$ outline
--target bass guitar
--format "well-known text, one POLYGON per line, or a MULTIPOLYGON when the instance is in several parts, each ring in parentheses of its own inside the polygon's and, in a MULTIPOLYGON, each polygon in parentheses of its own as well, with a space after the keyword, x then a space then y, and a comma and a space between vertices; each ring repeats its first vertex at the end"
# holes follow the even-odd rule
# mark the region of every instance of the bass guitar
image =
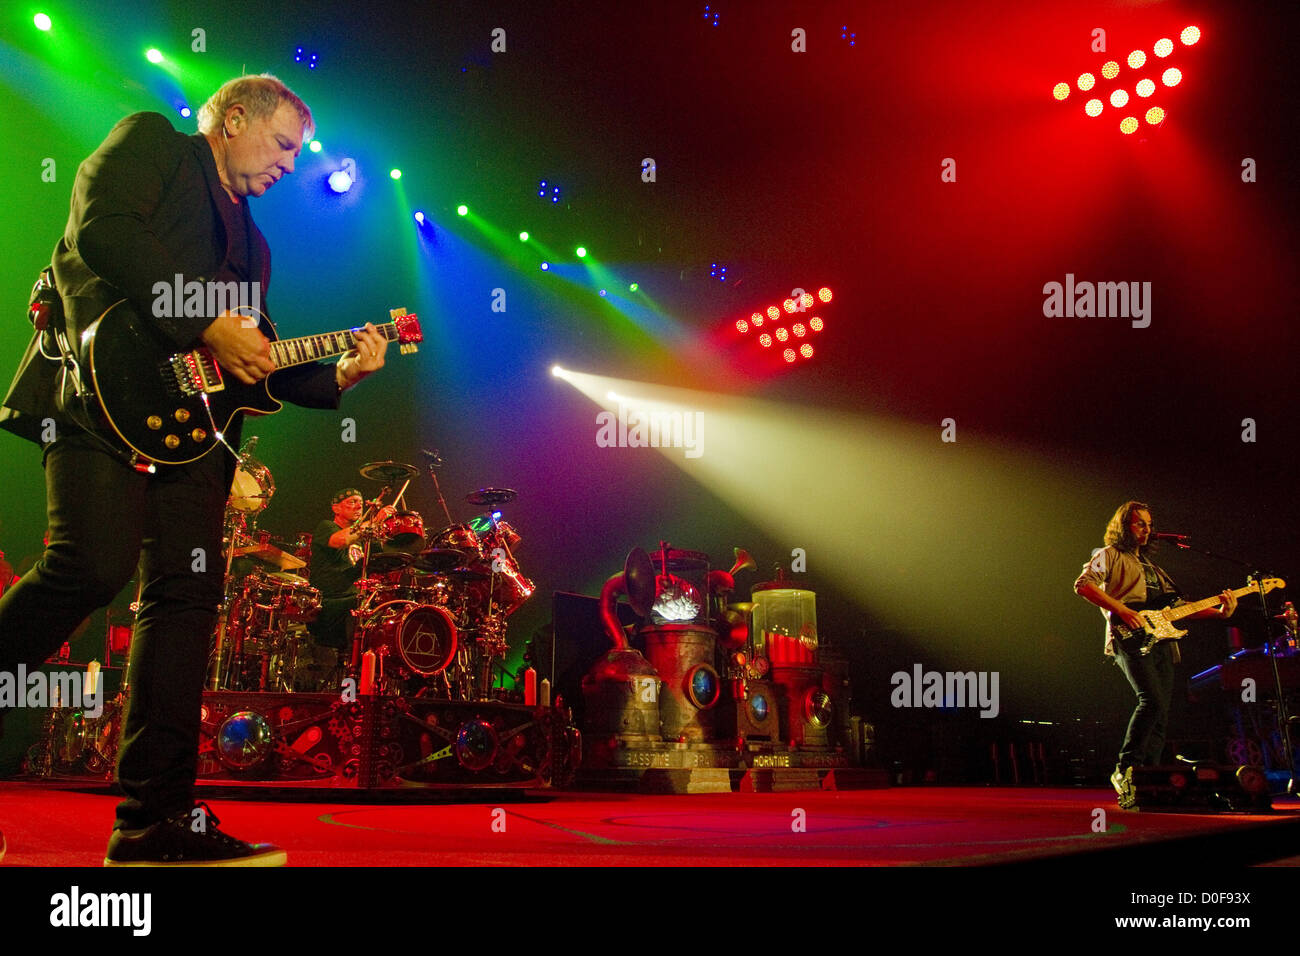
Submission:
MULTIPOLYGON (((124 298, 105 311, 82 335, 82 353, 93 398, 111 430, 134 454, 135 462, 173 465, 196 461, 217 446, 237 413, 272 414, 284 407, 268 390, 276 371, 345 353, 355 347, 357 328, 280 340, 267 317, 257 312, 259 330, 270 340, 270 357, 277 368, 260 381, 248 386, 233 376, 226 376, 208 348, 200 347, 178 351, 156 328, 141 319, 124 298)), ((400 309, 389 313, 393 321, 378 326, 378 330, 404 354, 416 351, 423 337, 417 316, 400 309)))
MULTIPOLYGON (((1178 599, 1176 595, 1166 594, 1161 599, 1129 607, 1143 619, 1144 624, 1141 630, 1130 629, 1116 613, 1109 612, 1110 623, 1116 635, 1130 653, 1149 654, 1160 642, 1181 639, 1188 632, 1174 627, 1174 622, 1221 604, 1222 600, 1218 595, 1195 602, 1175 605, 1169 603, 1178 599)), ((1265 578, 1230 593, 1240 598, 1248 594, 1268 592, 1285 586, 1285 581, 1278 578, 1265 578)))

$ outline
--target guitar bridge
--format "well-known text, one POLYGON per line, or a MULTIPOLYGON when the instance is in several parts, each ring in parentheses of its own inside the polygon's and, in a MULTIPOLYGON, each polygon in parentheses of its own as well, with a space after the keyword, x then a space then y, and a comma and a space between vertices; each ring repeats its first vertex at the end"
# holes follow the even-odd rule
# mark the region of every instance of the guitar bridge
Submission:
POLYGON ((190 396, 224 390, 224 383, 219 366, 210 352, 206 349, 197 349, 187 352, 174 354, 170 359, 169 364, 177 387, 183 395, 190 396))

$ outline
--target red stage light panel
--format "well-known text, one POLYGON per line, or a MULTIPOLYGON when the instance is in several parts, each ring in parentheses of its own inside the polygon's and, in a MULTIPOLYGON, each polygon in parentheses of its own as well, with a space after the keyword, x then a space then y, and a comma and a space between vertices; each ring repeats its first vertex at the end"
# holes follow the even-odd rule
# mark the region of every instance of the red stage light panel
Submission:
POLYGON ((788 348, 784 350, 783 355, 784 360, 788 363, 793 363, 796 359, 796 354, 794 348, 788 348))
POLYGON ((1169 56, 1173 50, 1173 42, 1168 38, 1162 38, 1155 43, 1153 51, 1157 57, 1163 58, 1169 56))
POLYGON ((803 358, 808 359, 815 353, 812 345, 808 343, 804 343, 799 350, 803 358))
POLYGON ((1120 67, 1117 61, 1109 61, 1102 66, 1101 71, 1103 77, 1108 80, 1113 79, 1120 73, 1120 67))
POLYGON ((773 342, 771 334, 763 333, 759 337, 759 342, 762 347, 767 348, 771 346, 773 342))
POLYGON ((1157 125, 1164 121, 1166 115, 1164 109, 1160 107, 1152 107, 1146 112, 1145 117, 1148 124, 1157 125))
POLYGON ((1133 69, 1137 69, 1141 67, 1145 64, 1147 58, 1144 50, 1134 50, 1128 56, 1126 61, 1128 66, 1133 69))
POLYGON ((750 320, 755 327, 761 327, 763 324, 763 317, 761 313, 756 312, 751 315, 750 320))
POLYGON ((797 310, 798 305, 793 298, 787 298, 783 303, 782 307, 786 313, 791 314, 797 310))
POLYGON ((1189 25, 1180 33, 1180 39, 1183 44, 1189 46, 1193 45, 1199 41, 1201 34, 1199 28, 1193 25, 1189 25))
POLYGON ((1068 98, 1070 92, 1070 88, 1068 84, 1064 82, 1059 82, 1053 87, 1052 94, 1057 101, 1062 101, 1068 98))
POLYGON ((797 323, 793 325, 791 330, 794 335, 799 338, 803 338, 806 334, 806 327, 801 323, 797 323))
POLYGON ((1095 98, 1088 101, 1085 106, 1085 112, 1090 117, 1095 117, 1101 114, 1103 110, 1103 102, 1099 99, 1095 98))
POLYGON ((800 306, 804 309, 811 308, 815 301, 814 297, 812 293, 805 292, 800 295, 800 306))
POLYGON ((736 321, 737 331, 743 334, 748 332, 749 328, 749 323, 744 319, 740 319, 736 321))
POLYGON ((1153 81, 1148 78, 1144 78, 1136 84, 1135 91, 1139 97, 1149 97, 1155 92, 1155 85, 1153 81))
POLYGON ((1079 90, 1084 91, 1091 90, 1096 83, 1096 79, 1093 74, 1085 72, 1078 77, 1077 84, 1079 90))
POLYGON ((813 317, 809 323, 810 328, 815 332, 818 332, 822 330, 824 326, 823 321, 820 317, 813 317))
POLYGON ((1121 122, 1120 127, 1120 131, 1126 135, 1135 132, 1139 126, 1138 120, 1132 116, 1124 118, 1121 122))
POLYGON ((818 298, 824 303, 829 303, 832 299, 832 290, 828 287, 823 287, 818 292, 818 298))
POLYGON ((1166 87, 1173 87, 1179 84, 1182 78, 1182 72, 1177 68, 1170 67, 1162 75, 1162 81, 1166 87))
POLYGON ((774 321, 780 318, 781 314, 780 310, 774 306, 767 307, 766 313, 769 318, 774 321))
POLYGON ((778 341, 785 342, 789 337, 788 331, 783 327, 776 329, 775 336, 778 341))
POLYGON ((1125 106, 1129 100, 1129 96, 1126 90, 1120 89, 1115 89, 1110 96, 1110 101, 1111 105, 1117 108, 1125 106))

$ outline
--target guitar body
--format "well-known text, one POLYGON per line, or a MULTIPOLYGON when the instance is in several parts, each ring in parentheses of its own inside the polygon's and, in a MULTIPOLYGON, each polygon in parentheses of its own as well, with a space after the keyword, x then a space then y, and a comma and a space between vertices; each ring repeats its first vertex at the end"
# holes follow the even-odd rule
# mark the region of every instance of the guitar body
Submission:
MULTIPOLYGON (((109 308, 81 336, 81 360, 90 375, 82 375, 108 427, 134 455, 134 461, 173 465, 195 461, 215 448, 237 413, 273 414, 284 407, 269 391, 270 375, 250 386, 225 373, 205 346, 179 350, 150 323, 141 318, 123 299, 109 308)), ((355 347, 357 328, 279 341, 270 320, 259 313, 259 330, 271 342, 272 376, 282 369, 344 354, 355 347)), ((414 352, 423 338, 417 317, 400 309, 391 311, 393 321, 375 327, 404 354, 414 352)))
POLYGON ((1121 645, 1131 654, 1147 655, 1162 641, 1177 640, 1186 635, 1188 631, 1178 629, 1163 612, 1174 605, 1178 595, 1164 594, 1160 599, 1129 607, 1143 619, 1144 625, 1141 631, 1131 630, 1116 614, 1110 613, 1111 624, 1121 645))
MULTIPOLYGON (((205 348, 179 350, 123 300, 111 307, 82 334, 82 356, 91 370, 91 383, 107 424, 122 442, 144 459, 163 464, 181 464, 197 460, 217 446, 216 431, 224 432, 239 411, 270 415, 284 406, 268 392, 269 377, 249 386, 224 373, 205 348)), ((271 342, 276 340, 275 328, 263 315, 258 328, 271 342)))

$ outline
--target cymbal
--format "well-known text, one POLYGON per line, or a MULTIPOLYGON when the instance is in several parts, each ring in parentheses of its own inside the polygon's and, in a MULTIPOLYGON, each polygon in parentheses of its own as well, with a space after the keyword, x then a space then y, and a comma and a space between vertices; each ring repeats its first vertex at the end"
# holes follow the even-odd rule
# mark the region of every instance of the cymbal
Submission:
POLYGON ((418 473, 418 469, 411 465, 392 461, 379 461, 365 464, 360 469, 361 477, 382 482, 386 484, 392 484, 400 480, 415 477, 418 473))
POLYGON ((248 556, 275 565, 284 571, 292 570, 305 567, 307 562, 270 544, 253 543, 246 546, 234 548, 233 555, 237 557, 248 556))
POLYGON ((448 572, 458 567, 465 557, 465 552, 455 549, 447 549, 431 548, 420 553, 416 556, 412 566, 418 569, 435 573, 448 572))
POLYGON ((488 507, 507 503, 516 499, 518 495, 516 490, 490 487, 480 489, 466 496, 465 500, 469 503, 477 506, 488 507))
POLYGON ((267 576, 271 579, 280 583, 304 586, 309 584, 308 579, 287 572, 281 571, 271 573, 267 576))
POLYGON ((457 567, 445 572, 448 576, 460 579, 464 581, 477 581, 488 580, 491 576, 490 574, 473 568, 465 567, 457 567))
POLYGON ((386 574, 406 567, 412 563, 413 555, 398 551, 376 553, 370 556, 367 567, 367 572, 371 574, 386 574))

